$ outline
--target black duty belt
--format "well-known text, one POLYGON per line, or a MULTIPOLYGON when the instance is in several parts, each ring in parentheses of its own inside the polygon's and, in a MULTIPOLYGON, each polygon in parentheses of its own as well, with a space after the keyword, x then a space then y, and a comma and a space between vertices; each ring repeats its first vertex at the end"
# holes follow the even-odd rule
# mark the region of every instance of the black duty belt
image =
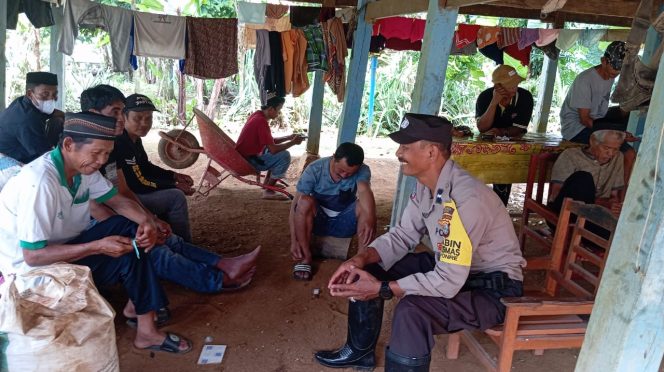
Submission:
POLYGON ((462 291, 482 289, 501 290, 505 289, 512 281, 505 272, 497 271, 496 272, 486 273, 479 273, 470 275, 462 288, 462 291))

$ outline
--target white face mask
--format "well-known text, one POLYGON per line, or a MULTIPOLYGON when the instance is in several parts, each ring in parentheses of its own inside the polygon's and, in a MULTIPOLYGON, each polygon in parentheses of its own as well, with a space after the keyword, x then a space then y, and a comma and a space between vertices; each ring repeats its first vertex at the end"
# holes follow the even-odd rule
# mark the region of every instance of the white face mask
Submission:
POLYGON ((35 99, 36 102, 33 102, 33 103, 37 109, 43 113, 47 114, 49 115, 53 113, 55 109, 55 100, 43 100, 35 99))

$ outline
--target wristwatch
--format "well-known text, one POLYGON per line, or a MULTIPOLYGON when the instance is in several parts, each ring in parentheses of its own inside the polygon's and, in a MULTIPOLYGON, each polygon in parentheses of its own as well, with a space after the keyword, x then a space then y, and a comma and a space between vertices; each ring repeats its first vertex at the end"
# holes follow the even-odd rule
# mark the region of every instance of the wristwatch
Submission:
POLYGON ((381 286, 379 292, 379 297, 385 300, 388 300, 392 299, 394 295, 389 285, 389 281, 383 281, 382 283, 381 281, 381 286))

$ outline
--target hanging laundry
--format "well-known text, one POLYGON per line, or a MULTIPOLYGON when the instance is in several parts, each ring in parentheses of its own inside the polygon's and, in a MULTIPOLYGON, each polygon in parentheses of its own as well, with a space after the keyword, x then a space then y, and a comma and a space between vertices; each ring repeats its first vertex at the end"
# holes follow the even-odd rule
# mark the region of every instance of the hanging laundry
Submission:
POLYGON ((459 24, 457 29, 454 35, 456 48, 460 49, 476 41, 478 36, 478 31, 483 26, 477 25, 463 24, 459 24))
POLYGON ((477 37, 477 45, 480 50, 491 44, 497 43, 500 33, 500 27, 482 27, 478 30, 477 37))
POLYGON ((307 41, 307 50, 306 57, 308 65, 308 71, 320 70, 325 71, 328 69, 327 58, 323 39, 322 30, 320 25, 311 25, 303 28, 302 30, 307 41))
POLYGON ((290 13, 291 23, 293 27, 304 27, 309 25, 313 25, 319 18, 321 7, 313 7, 291 6, 290 9, 290 13))
POLYGON ((556 47, 561 50, 567 50, 571 48, 575 44, 579 38, 581 34, 582 30, 578 30, 562 29, 559 34, 556 41, 556 47))
POLYGON ((422 46, 422 42, 421 40, 414 42, 409 41, 411 40, 406 40, 394 38, 386 39, 385 44, 385 48, 398 51, 421 51, 422 46))
POLYGON ((413 24, 411 29, 410 40, 412 42, 420 41, 423 40, 425 31, 426 21, 422 19, 414 19, 413 24))
POLYGON ((68 55, 73 54, 74 42, 78 34, 79 26, 91 28, 103 28, 108 32, 110 41, 112 56, 113 70, 120 72, 130 71, 130 32, 133 19, 133 12, 127 9, 95 3, 88 0, 68 0, 65 5, 62 28, 59 37, 57 50, 68 55))
POLYGON ((508 54, 508 55, 517 60, 524 66, 529 66, 530 62, 530 58, 532 46, 531 44, 523 49, 519 49, 517 44, 513 44, 508 46, 504 49, 504 53, 508 54))
POLYGON ((256 48, 254 56, 254 73, 259 92, 261 104, 265 105, 267 101, 267 93, 265 88, 265 84, 267 69, 271 62, 270 48, 269 35, 269 31, 265 30, 256 30, 256 48))
POLYGON ((185 17, 138 12, 134 12, 134 45, 133 54, 137 56, 154 57, 181 59, 185 58, 186 50, 185 45, 186 21, 185 17))
POLYGON ((265 89, 269 92, 275 92, 280 97, 286 96, 286 93, 284 81, 284 63, 283 50, 281 47, 281 33, 274 31, 268 31, 268 37, 270 44, 270 64, 267 68, 267 72, 265 74, 265 89))
POLYGON ((560 50, 555 46, 555 41, 543 46, 537 46, 535 43, 535 47, 541 50, 548 58, 552 60, 556 60, 559 58, 559 54, 560 50))
POLYGON ((593 48, 597 46, 599 42, 607 33, 607 29, 585 29, 581 34, 579 39, 579 43, 583 46, 587 48, 593 48))
POLYGON ((335 17, 335 8, 333 7, 327 7, 323 6, 320 10, 319 16, 318 19, 321 24, 326 21, 335 17))
POLYGON ((456 43, 452 43, 452 47, 450 53, 450 55, 454 55, 471 56, 476 54, 478 50, 477 47, 476 43, 473 42, 468 44, 461 48, 457 48, 455 44, 456 43))
POLYGON ((540 29, 538 31, 539 33, 539 37, 537 41, 536 40, 535 45, 539 47, 547 45, 555 41, 558 36, 560 29, 540 29))
POLYGON ((256 44, 256 30, 262 29, 270 31, 274 31, 283 32, 291 29, 290 16, 285 16, 279 19, 267 18, 265 24, 240 24, 238 32, 241 47, 245 49, 251 48, 255 48, 256 44))
POLYGON ((395 38, 397 39, 410 40, 413 22, 414 18, 402 17, 391 17, 380 19, 374 23, 372 34, 375 36, 380 34, 387 39, 395 38))
POLYGON ((306 60, 306 56, 307 42, 302 30, 296 29, 281 32, 281 36, 283 53, 284 73, 285 94, 292 93, 293 97, 297 97, 304 93, 310 86, 307 73, 308 66, 306 60))
POLYGON ((340 18, 333 18, 323 23, 323 31, 326 36, 327 53, 329 65, 329 69, 324 78, 327 82, 331 90, 336 94, 338 102, 343 102, 345 93, 345 60, 348 54, 345 35, 342 22, 340 18))
POLYGON ((346 7, 348 8, 344 8, 336 9, 335 14, 335 16, 341 19, 343 23, 348 23, 355 17, 357 10, 356 8, 352 7, 346 7))
POLYGON ((372 36, 370 42, 370 46, 369 51, 370 53, 374 53, 376 54, 381 52, 385 49, 386 39, 382 36, 380 35, 376 35, 378 36, 372 36))
POLYGON ((184 73, 191 76, 203 79, 216 79, 225 78, 238 73, 238 59, 237 54, 238 44, 237 31, 238 20, 234 18, 227 19, 186 17, 187 33, 186 59, 184 73))
POLYGON ((539 38, 539 30, 531 28, 521 28, 521 34, 519 40, 517 44, 519 49, 523 49, 531 45, 536 42, 539 38))
POLYGON ((499 48, 504 48, 511 45, 515 44, 519 41, 521 30, 521 28, 507 27, 502 27, 500 36, 497 43, 499 48))
POLYGON ((498 65, 504 64, 504 60, 503 51, 499 48, 495 42, 482 48, 478 48, 479 52, 488 58, 492 60, 498 65))
POLYGON ((19 14, 24 12, 28 19, 35 28, 39 28, 51 26, 55 24, 50 3, 39 0, 10 0, 7 2, 6 27, 8 29, 16 29, 19 14))
POLYGON ((281 18, 287 14, 289 10, 289 6, 285 5, 275 4, 267 4, 266 7, 265 16, 268 18, 277 19, 281 18))
POLYGON ((238 21, 241 23, 250 23, 261 24, 265 22, 266 14, 266 3, 250 3, 241 1, 237 1, 237 11, 238 21))

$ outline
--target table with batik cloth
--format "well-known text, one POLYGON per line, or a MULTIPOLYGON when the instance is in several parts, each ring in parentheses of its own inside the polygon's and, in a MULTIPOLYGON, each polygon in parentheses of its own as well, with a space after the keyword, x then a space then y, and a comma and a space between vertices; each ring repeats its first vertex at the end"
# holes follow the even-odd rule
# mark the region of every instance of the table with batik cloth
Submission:
POLYGON ((538 154, 548 152, 559 153, 567 148, 583 146, 583 145, 563 140, 560 136, 549 134, 527 133, 522 138, 512 139, 508 141, 488 141, 482 140, 478 137, 455 138, 452 145, 452 159, 471 174, 486 183, 508 184, 513 183, 526 183, 530 158, 531 154, 538 154))

